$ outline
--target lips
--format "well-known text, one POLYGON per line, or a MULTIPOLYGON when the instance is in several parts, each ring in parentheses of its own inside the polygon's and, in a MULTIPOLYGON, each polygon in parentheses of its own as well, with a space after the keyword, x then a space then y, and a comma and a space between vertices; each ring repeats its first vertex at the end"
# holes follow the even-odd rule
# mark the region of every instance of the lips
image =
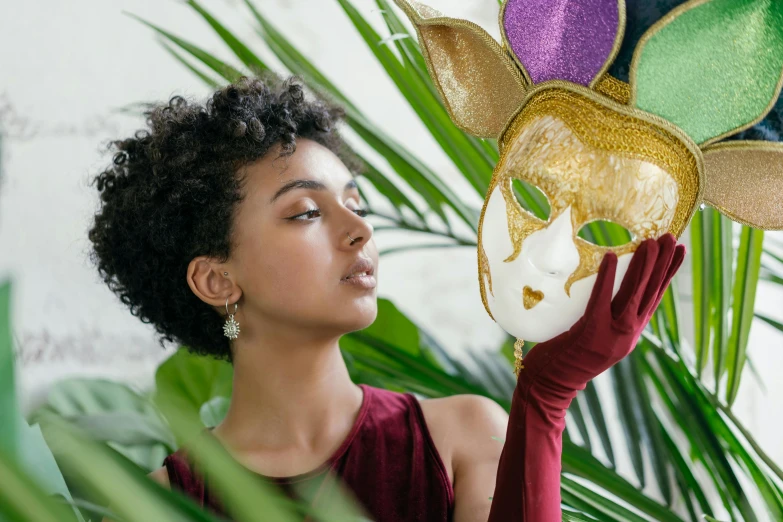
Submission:
POLYGON ((533 290, 530 286, 525 286, 523 289, 523 304, 525 309, 528 310, 532 309, 534 307, 543 299, 544 295, 542 291, 533 290))
POLYGON ((368 276, 374 275, 374 266, 372 262, 369 258, 360 257, 348 268, 340 280, 344 281, 360 275, 364 273, 368 276))

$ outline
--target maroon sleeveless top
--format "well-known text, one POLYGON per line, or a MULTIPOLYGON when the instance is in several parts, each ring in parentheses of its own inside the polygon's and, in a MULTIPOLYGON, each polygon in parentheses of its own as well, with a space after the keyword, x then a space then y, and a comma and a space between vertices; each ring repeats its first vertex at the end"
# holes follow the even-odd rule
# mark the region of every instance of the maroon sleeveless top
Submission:
MULTIPOLYGON (((286 478, 258 477, 279 485, 285 493, 292 497, 296 496, 294 488, 315 489, 332 471, 352 493, 374 522, 449 522, 453 519, 454 493, 444 465, 430 436, 419 402, 413 395, 393 392, 365 385, 360 385, 364 393, 362 404, 355 422, 349 434, 332 456, 322 465, 308 473, 286 478)), ((227 516, 219 500, 209 490, 202 475, 195 471, 184 450, 180 449, 167 457, 164 461, 172 488, 183 492, 202 506, 223 516, 227 516)))

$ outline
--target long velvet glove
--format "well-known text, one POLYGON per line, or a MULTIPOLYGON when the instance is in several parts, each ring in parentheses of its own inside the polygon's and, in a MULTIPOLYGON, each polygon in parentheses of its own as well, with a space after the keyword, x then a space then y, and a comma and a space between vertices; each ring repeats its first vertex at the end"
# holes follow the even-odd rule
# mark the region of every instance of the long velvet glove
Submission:
POLYGON ((548 341, 537 344, 524 358, 513 397, 505 443, 500 460, 495 490, 488 522, 561 522, 560 486, 562 439, 567 408, 579 390, 584 389, 587 383, 630 353, 659 303, 672 278, 682 263, 686 247, 677 244, 673 235, 667 233, 657 240, 649 239, 642 242, 634 253, 617 295, 611 299, 618 258, 613 252, 606 254, 599 269, 595 285, 584 314, 570 330, 548 341))

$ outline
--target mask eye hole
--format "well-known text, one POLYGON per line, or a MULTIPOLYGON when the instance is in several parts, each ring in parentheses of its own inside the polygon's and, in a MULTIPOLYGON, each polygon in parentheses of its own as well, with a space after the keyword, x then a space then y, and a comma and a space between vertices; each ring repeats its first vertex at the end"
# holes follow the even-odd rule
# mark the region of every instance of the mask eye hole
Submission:
POLYGON ((518 178, 512 178, 512 191, 521 207, 538 218, 544 221, 548 221, 551 211, 550 203, 546 195, 537 187, 518 178))
POLYGON ((619 247, 625 245, 633 240, 633 235, 628 229, 621 225, 609 220, 596 220, 581 227, 578 233, 578 237, 588 242, 598 246, 611 247, 619 247))

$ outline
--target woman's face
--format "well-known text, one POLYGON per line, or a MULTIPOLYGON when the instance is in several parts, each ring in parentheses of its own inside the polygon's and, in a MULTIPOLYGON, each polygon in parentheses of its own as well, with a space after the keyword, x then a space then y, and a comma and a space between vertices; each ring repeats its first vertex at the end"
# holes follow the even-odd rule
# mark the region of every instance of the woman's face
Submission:
POLYGON ((228 266, 243 294, 239 304, 244 316, 243 333, 255 323, 247 317, 264 318, 257 328, 288 327, 335 335, 366 328, 377 316, 376 281, 378 274, 378 252, 372 236, 373 228, 365 218, 359 215, 364 208, 351 173, 339 158, 327 148, 312 140, 300 139, 292 156, 277 158, 278 151, 275 147, 263 158, 245 168, 244 200, 240 204, 234 223, 232 256, 228 266), (348 282, 343 279, 360 257, 372 263, 371 274, 348 282), (348 235, 357 240, 352 245, 348 235))

